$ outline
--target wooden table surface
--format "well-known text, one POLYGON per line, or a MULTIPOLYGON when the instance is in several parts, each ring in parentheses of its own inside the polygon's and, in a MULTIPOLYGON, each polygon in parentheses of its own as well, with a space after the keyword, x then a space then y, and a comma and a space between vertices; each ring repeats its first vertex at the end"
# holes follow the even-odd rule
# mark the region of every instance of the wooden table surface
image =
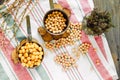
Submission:
POLYGON ((95 8, 98 8, 102 10, 106 10, 110 11, 110 12, 112 16, 112 21, 115 27, 116 28, 111 29, 109 32, 105 33, 106 37, 108 41, 108 43, 110 47, 111 52, 115 63, 116 67, 119 77, 120 77, 120 0, 94 0, 95 8))

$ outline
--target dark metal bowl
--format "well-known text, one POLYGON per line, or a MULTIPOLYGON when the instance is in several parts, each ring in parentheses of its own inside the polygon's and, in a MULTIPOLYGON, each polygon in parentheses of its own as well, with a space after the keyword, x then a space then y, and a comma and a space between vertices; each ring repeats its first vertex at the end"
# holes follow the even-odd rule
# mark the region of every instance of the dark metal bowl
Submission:
MULTIPOLYGON (((24 46, 28 41, 29 43, 28 39, 23 39, 20 43, 19 47, 18 45, 17 48, 17 53, 19 56, 19 51, 22 46, 24 46)), ((42 49, 43 53, 41 61, 42 62, 44 58, 44 50, 42 46, 41 47, 41 43, 40 45, 37 40, 33 39, 32 40, 31 42, 34 43, 38 44, 42 49)), ((19 57, 18 58, 18 59, 21 64, 21 61, 19 57)), ((39 66, 34 66, 31 68, 35 68, 39 66)), ((28 68, 30 67, 25 67, 28 68)), ((41 63, 40 64, 41 66, 41 63)))
POLYGON ((66 20, 65 25, 66 23, 66 26, 62 32, 58 33, 54 33, 50 32, 48 29, 47 30, 45 26, 46 31, 52 35, 60 35, 64 33, 67 29, 69 25, 69 19, 66 13, 63 11, 59 9, 52 9, 48 11, 45 15, 43 19, 44 27, 45 25, 45 21, 49 14, 50 14, 55 11, 61 12, 63 15, 63 16, 66 20))

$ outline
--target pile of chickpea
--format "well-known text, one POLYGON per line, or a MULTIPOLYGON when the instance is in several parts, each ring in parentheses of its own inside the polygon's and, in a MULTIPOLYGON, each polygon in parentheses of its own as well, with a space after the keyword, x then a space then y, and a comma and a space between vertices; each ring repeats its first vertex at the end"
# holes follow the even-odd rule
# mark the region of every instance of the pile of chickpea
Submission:
POLYGON ((61 33, 66 27, 66 20, 61 12, 57 11, 53 11, 50 15, 49 13, 47 17, 45 20, 45 26, 47 30, 53 33, 61 33))
POLYGON ((18 56, 22 65, 22 66, 30 68, 32 68, 36 66, 39 66, 43 58, 44 52, 43 53, 43 48, 39 45, 37 43, 29 42, 31 43, 28 42, 26 43, 24 44, 26 45, 21 46, 18 53, 18 56))
POLYGON ((65 38, 59 38, 58 40, 54 40, 54 42, 46 42, 45 45, 47 48, 51 50, 55 48, 60 48, 61 46, 70 45, 74 45, 75 42, 81 39, 82 36, 81 23, 71 23, 70 21, 69 28, 65 31, 70 34, 68 35, 70 36, 68 36, 65 38))
POLYGON ((83 43, 79 46, 78 50, 79 48, 79 52, 80 50, 82 54, 83 52, 83 54, 88 52, 88 50, 91 46, 91 44, 89 43, 85 43, 87 42, 83 43))
POLYGON ((63 53, 58 55, 55 57, 55 62, 62 65, 64 69, 68 69, 73 66, 75 65, 76 61, 72 56, 67 53, 63 53))

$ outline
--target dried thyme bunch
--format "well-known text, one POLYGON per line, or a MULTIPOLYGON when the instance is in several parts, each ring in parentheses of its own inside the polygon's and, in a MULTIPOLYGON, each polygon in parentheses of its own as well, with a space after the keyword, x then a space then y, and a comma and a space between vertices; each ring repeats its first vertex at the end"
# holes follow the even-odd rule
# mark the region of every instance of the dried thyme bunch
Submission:
POLYGON ((98 9, 94 9, 91 13, 84 17, 83 24, 83 30, 89 35, 99 35, 103 33, 108 31, 109 28, 110 30, 110 28, 115 26, 112 25, 110 13, 106 11, 101 12, 103 11, 98 11, 98 9))
POLYGON ((4 36, 8 36, 9 33, 7 32, 12 31, 13 34, 10 38, 10 40, 15 39, 16 43, 17 42, 17 38, 16 37, 18 36, 16 36, 18 32, 19 27, 21 27, 22 23, 24 20, 27 14, 29 14, 35 6, 38 0, 33 0, 35 1, 31 0, 12 0, 14 1, 6 0, 0 0, 0 30, 2 30, 2 32, 6 35, 4 36))

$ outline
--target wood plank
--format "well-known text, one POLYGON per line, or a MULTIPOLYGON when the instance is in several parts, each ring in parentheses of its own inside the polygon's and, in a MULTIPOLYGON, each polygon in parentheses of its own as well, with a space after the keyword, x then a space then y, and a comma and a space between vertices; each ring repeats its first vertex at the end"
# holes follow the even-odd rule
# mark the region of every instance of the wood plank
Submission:
POLYGON ((95 8, 99 8, 101 10, 105 10, 110 11, 110 12, 112 15, 112 21, 115 27, 116 28, 111 29, 109 32, 105 33, 108 43, 110 47, 111 52, 115 63, 116 67, 119 77, 120 77, 120 61, 119 59, 119 63, 117 60, 119 57, 120 60, 120 4, 120 0, 93 0, 95 5, 95 8))

